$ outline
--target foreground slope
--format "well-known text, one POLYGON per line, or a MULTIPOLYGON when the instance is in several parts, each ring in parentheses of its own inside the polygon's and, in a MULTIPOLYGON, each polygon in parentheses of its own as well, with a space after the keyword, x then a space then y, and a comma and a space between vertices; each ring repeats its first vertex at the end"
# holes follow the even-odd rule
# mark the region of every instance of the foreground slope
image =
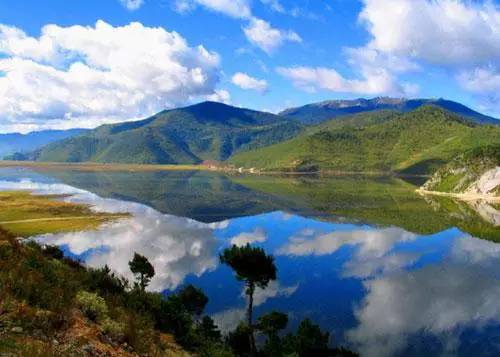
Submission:
POLYGON ((367 99, 362 98, 351 100, 332 100, 310 104, 299 107, 286 109, 279 114, 281 115, 296 119, 304 123, 311 124, 317 123, 337 117, 364 112, 370 112, 380 110, 395 110, 403 112, 408 112, 416 109, 422 106, 431 104, 459 115, 469 118, 480 124, 491 124, 500 125, 500 120, 484 115, 456 102, 443 99, 410 99, 400 98, 378 97, 379 98, 367 99))
POLYGON ((460 153, 472 148, 495 143, 500 145, 500 127, 487 125, 479 125, 435 106, 425 106, 409 113, 399 114, 392 112, 378 112, 371 115, 366 113, 356 116, 327 122, 291 140, 264 148, 235 155, 229 161, 238 166, 251 167, 267 170, 304 171, 331 170, 364 172, 369 171, 386 171, 425 174, 431 173, 460 153))
POLYGON ((161 112, 145 120, 102 126, 86 134, 46 146, 38 154, 37 161, 72 162, 87 162, 161 164, 188 164, 199 163, 205 160, 225 160, 234 153, 242 150, 256 148, 275 143, 292 137, 302 129, 298 122, 267 113, 238 108, 215 102, 205 102, 193 106, 161 112))

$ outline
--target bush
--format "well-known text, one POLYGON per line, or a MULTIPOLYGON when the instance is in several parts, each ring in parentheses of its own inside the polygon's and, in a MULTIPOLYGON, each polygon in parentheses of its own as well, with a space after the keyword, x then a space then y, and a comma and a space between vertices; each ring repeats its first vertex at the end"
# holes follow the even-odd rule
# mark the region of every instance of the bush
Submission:
POLYGON ((125 325, 121 323, 119 323, 109 318, 107 318, 101 323, 102 332, 106 335, 112 340, 118 342, 124 342, 125 338, 125 325))
POLYGON ((81 311, 92 321, 100 321, 104 320, 107 316, 108 310, 105 300, 101 297, 94 293, 90 293, 85 291, 79 291, 76 297, 76 302, 81 311))

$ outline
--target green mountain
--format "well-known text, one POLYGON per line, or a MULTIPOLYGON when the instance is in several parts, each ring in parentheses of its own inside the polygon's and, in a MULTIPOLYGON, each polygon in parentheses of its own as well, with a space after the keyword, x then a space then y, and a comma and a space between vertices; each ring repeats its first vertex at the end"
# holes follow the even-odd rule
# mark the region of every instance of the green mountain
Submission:
POLYGON ((431 173, 460 153, 476 147, 492 144, 500 144, 500 126, 480 125, 435 106, 424 106, 408 113, 399 113, 391 111, 364 113, 348 117, 331 120, 315 127, 310 128, 304 133, 290 140, 264 148, 234 155, 229 161, 237 166, 253 167, 265 170, 296 171, 306 171, 329 170, 364 172, 373 171, 385 171, 424 174, 431 173))
POLYGON ((438 170, 423 186, 424 190, 454 193, 464 193, 483 194, 500 195, 500 145, 476 148, 459 155, 443 167, 438 170))
POLYGON ((395 110, 403 112, 408 112, 416 109, 422 106, 431 104, 454 113, 473 120, 478 123, 483 124, 491 124, 500 125, 500 120, 495 118, 484 115, 456 102, 443 99, 410 99, 400 98, 378 97, 379 98, 367 99, 362 98, 351 100, 332 100, 309 104, 299 107, 287 109, 281 112, 280 115, 296 119, 306 124, 313 124, 322 122, 337 117, 364 112, 370 112, 380 110, 395 110))
POLYGON ((10 158, 21 157, 27 153, 34 151, 50 143, 71 137, 79 135, 87 131, 84 129, 71 129, 69 130, 47 130, 35 132, 31 132, 26 134, 16 133, 0 134, 0 160, 8 156, 14 156, 10 158))
POLYGON ((164 164, 188 164, 199 163, 205 160, 225 160, 235 152, 262 147, 288 139, 296 135, 303 126, 294 120, 267 113, 244 109, 213 102, 206 102, 183 108, 163 111, 145 120, 103 126, 82 135, 48 145, 37 154, 37 161, 70 162, 86 162, 164 164))

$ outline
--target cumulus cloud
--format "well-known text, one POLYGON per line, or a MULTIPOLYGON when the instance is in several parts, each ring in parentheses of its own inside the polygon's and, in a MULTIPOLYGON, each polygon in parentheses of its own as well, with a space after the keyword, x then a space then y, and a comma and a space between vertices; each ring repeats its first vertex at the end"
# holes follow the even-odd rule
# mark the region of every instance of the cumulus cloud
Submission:
POLYGON ((248 25, 243 28, 245 35, 250 42, 264 51, 269 54, 286 42, 302 42, 301 37, 296 32, 289 30, 287 31, 274 28, 267 22, 261 19, 256 18, 252 18, 248 24, 248 25))
POLYGON ((132 11, 139 9, 144 3, 144 0, 120 0, 120 3, 129 10, 132 11))
POLYGON ((266 92, 268 89, 268 84, 266 80, 254 78, 245 73, 238 72, 233 75, 232 79, 232 83, 243 89, 252 90, 262 93, 266 92))
POLYGON ((222 89, 215 89, 213 93, 206 96, 205 99, 209 101, 219 102, 227 104, 231 104, 231 97, 230 93, 226 90, 222 89))
POLYGON ((266 242, 267 238, 266 232, 262 229, 257 227, 254 231, 250 232, 243 232, 232 238, 231 238, 230 242, 232 245, 243 246, 247 244, 258 243, 266 242))
POLYGON ((412 61, 418 61, 439 66, 458 73, 457 78, 461 87, 475 94, 484 108, 498 112, 500 100, 498 93, 499 84, 498 71, 495 66, 500 62, 500 7, 492 1, 421 0, 423 1, 403 0, 396 2, 389 0, 364 0, 364 6, 359 18, 366 27, 372 38, 361 50, 412 61), (484 80, 484 87, 480 84, 484 80))
POLYGON ((434 63, 445 64, 484 63, 500 58, 500 9, 490 1, 475 2, 450 0, 424 1, 403 0, 396 2, 389 0, 364 0, 365 5, 360 15, 360 19, 365 22, 368 29, 373 37, 368 46, 384 52, 418 58, 434 63))
POLYGON ((191 47, 177 32, 169 32, 162 28, 151 28, 138 23, 115 27, 99 20, 95 26, 80 26, 62 27, 55 25, 44 26, 39 38, 31 37, 18 28, 0 25, 0 72, 0 111, 3 115, 0 127, 2 131, 14 130, 27 131, 42 128, 92 127, 99 124, 140 118, 163 109, 202 97, 217 94, 215 87, 219 80, 219 56, 201 46, 191 47))
MULTIPOLYGON (((286 42, 302 42, 301 37, 293 31, 289 30, 283 30, 272 27, 269 23, 252 15, 251 4, 251 0, 176 0, 174 7, 179 12, 189 12, 197 6, 201 6, 209 10, 234 18, 249 21, 243 28, 244 33, 249 42, 261 49, 269 54, 286 42)), ((275 11, 283 12, 284 9, 278 0, 260 0, 265 4, 269 5, 275 11)))
POLYGON ((410 84, 402 84, 398 83, 397 78, 390 72, 384 68, 368 67, 363 71, 363 79, 346 78, 333 68, 321 67, 293 66, 295 67, 281 67, 277 68, 277 72, 284 77, 292 81, 295 86, 306 91, 313 92, 320 89, 337 92, 375 95, 382 94, 401 95, 410 94, 414 94, 419 88, 410 84))

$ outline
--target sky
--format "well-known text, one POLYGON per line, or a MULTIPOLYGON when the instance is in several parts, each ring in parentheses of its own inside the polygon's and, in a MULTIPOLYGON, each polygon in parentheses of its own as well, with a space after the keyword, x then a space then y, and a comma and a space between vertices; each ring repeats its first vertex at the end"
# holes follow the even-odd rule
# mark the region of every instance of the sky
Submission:
POLYGON ((273 112, 321 100, 387 96, 415 98, 444 98, 457 101, 486 114, 500 117, 500 0, 185 0, 0 0, 0 132, 26 132, 36 130, 93 127, 103 124, 143 118, 162 110, 208 100, 273 112))

